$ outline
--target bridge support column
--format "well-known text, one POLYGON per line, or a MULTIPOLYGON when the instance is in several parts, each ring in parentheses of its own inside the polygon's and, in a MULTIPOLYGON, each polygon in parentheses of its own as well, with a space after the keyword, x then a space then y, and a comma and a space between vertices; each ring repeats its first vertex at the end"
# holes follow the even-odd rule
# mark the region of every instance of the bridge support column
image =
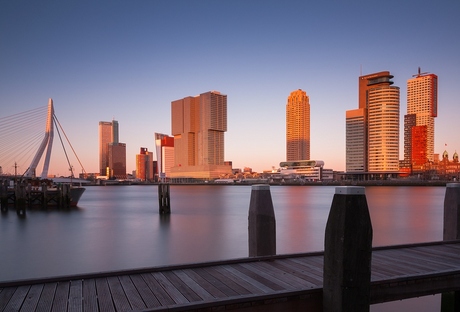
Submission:
POLYGON ((159 213, 162 214, 169 214, 171 213, 170 200, 170 185, 168 184, 161 183, 159 184, 158 185, 158 189, 159 209, 159 213))
MULTIPOLYGON (((460 239, 460 183, 447 183, 444 201, 444 215, 443 236, 443 240, 455 240, 460 239)), ((460 311, 460 291, 455 291, 451 293, 442 293, 442 302, 441 311, 445 312, 452 311, 460 311)))
POLYGON ((364 187, 345 186, 336 188, 328 219, 326 226, 325 237, 324 267, 323 278, 323 311, 332 312, 338 311, 345 312, 357 312, 370 311, 370 288, 372 245, 372 239, 373 233, 364 187))
POLYGON ((269 185, 252 185, 248 221, 249 257, 275 255, 276 253, 276 223, 273 205, 269 185))

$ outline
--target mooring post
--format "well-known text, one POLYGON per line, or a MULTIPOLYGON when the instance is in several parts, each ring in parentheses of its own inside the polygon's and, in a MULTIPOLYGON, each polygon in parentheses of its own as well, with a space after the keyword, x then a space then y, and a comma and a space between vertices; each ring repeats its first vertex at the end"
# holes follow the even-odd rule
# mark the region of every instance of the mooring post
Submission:
POLYGON ((8 180, 3 180, 0 185, 0 201, 1 211, 3 212, 7 212, 8 208, 8 180))
POLYGON ((460 238, 460 183, 447 183, 444 201, 444 215, 443 236, 443 240, 455 240, 460 238))
MULTIPOLYGON (((447 183, 444 201, 444 213, 443 236, 444 241, 460 239, 460 183, 447 183)), ((443 293, 442 298, 441 311, 460 311, 460 291, 455 291, 450 293, 443 293)))
POLYGON ((47 185, 44 181, 42 184, 42 207, 44 210, 47 206, 48 202, 48 194, 47 185))
POLYGON ((276 255, 276 223, 274 209, 269 185, 252 185, 248 221, 248 231, 249 253, 249 257, 262 256, 276 255))
POLYGON ((326 226, 325 237, 324 265, 323 278, 323 311, 330 312, 355 312, 370 311, 370 279, 371 273, 372 239, 373 232, 364 187, 348 186, 336 187, 335 192, 326 226))
POLYGON ((158 188, 159 208, 159 213, 162 214, 169 214, 171 213, 170 200, 170 184, 161 183, 159 185, 158 183, 158 188))
POLYGON ((24 217, 26 213, 26 188, 24 182, 20 182, 16 184, 15 189, 15 202, 17 215, 21 217, 24 217))

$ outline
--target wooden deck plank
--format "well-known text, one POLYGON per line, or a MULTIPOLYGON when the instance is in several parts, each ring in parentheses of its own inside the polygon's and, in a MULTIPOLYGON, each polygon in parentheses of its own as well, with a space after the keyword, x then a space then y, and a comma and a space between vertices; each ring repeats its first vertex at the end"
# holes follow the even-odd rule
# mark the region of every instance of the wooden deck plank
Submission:
POLYGON ((88 311, 98 311, 98 304, 97 297, 96 284, 95 279, 87 279, 83 281, 82 295, 83 297, 83 309, 85 312, 88 311))
POLYGON ((150 272, 145 274, 141 274, 146 283, 154 294, 162 306, 174 305, 174 301, 153 276, 150 272))
POLYGON ((72 280, 70 284, 70 288, 68 302, 68 311, 71 312, 79 312, 83 311, 83 284, 82 280, 72 280))
POLYGON ((126 311, 131 309, 131 307, 120 281, 118 277, 116 276, 111 276, 107 278, 107 282, 109 286, 115 308, 119 311, 126 311))
POLYGON ((270 276, 274 277, 283 282, 292 287, 292 289, 305 287, 306 288, 312 286, 307 281, 280 269, 280 268, 274 265, 276 261, 267 262, 251 263, 247 265, 254 267, 259 270, 260 270, 270 276))
POLYGON ((153 272, 152 274, 153 276, 168 294, 174 301, 174 303, 178 304, 182 304, 187 303, 189 302, 185 296, 170 282, 163 273, 159 272, 153 272))
POLYGON ((280 261, 276 260, 272 262, 271 261, 271 265, 279 269, 287 274, 299 280, 302 286, 305 286, 311 288, 315 288, 321 285, 322 287, 322 281, 312 281, 309 274, 303 270, 299 270, 298 268, 291 265, 286 261, 280 261))
POLYGON ((57 286, 51 311, 54 312, 59 312, 66 311, 67 309, 68 298, 70 285, 70 281, 66 281, 62 282, 58 282, 57 286))
POLYGON ((252 292, 247 289, 240 283, 234 281, 229 274, 222 274, 222 272, 217 269, 217 266, 212 266, 214 267, 204 268, 205 271, 211 275, 216 279, 220 281, 225 285, 232 289, 234 291, 239 295, 245 295, 252 294, 252 292))
POLYGON ((7 311, 19 311, 25 299, 30 288, 30 286, 28 285, 23 285, 25 286, 21 286, 17 287, 9 301, 4 310, 7 311))
POLYGON ((42 291, 44 287, 44 284, 35 284, 30 287, 30 288, 24 301, 21 307, 21 312, 31 312, 36 310, 42 291))
POLYGON ((193 269, 185 269, 184 272, 198 284, 203 288, 215 298, 227 298, 227 296, 221 291, 204 278, 193 269))
POLYGON ((441 263, 437 261, 432 261, 432 257, 429 255, 422 257, 417 253, 413 250, 404 250, 396 251, 397 250, 387 253, 391 256, 398 259, 398 261, 414 265, 420 268, 424 271, 431 270, 437 271, 438 270, 446 270, 454 267, 455 266, 444 263, 441 263))
POLYGON ((182 270, 175 270, 174 273, 178 278, 192 289, 201 299, 202 300, 211 300, 216 298, 207 291, 193 279, 182 270))
POLYGON ((53 300, 56 292, 57 287, 57 283, 45 283, 41 295, 39 299, 36 311, 45 312, 50 312, 53 304, 53 300))
POLYGON ((259 263, 263 265, 257 265, 254 263, 243 263, 240 265, 250 270, 264 278, 280 286, 282 288, 279 290, 293 290, 300 286, 297 282, 292 282, 292 283, 285 279, 285 275, 274 269, 270 270, 269 268, 264 268, 265 263, 259 263))
POLYGON ((0 293, 0 310, 3 311, 6 306, 16 290, 17 287, 6 287, 5 289, 4 287, 0 293))
POLYGON ((202 277, 205 279, 215 287, 218 289, 228 297, 235 296, 239 295, 236 291, 231 288, 211 274, 210 274, 206 268, 200 268, 193 270, 196 272, 202 277))
POLYGON ((158 300, 154 294, 144 280, 140 274, 133 274, 135 275, 131 275, 131 279, 136 287, 137 291, 138 289, 139 294, 146 305, 147 308, 153 308, 161 306, 160 302, 158 300))
POLYGON ((305 279, 306 279, 311 283, 315 285, 322 285, 323 281, 323 275, 318 272, 311 268, 306 261, 298 262, 294 261, 291 259, 285 259, 285 261, 283 261, 283 265, 285 265, 291 267, 299 272, 299 274, 303 274, 305 279))
POLYGON ((133 310, 141 310, 146 308, 146 304, 144 302, 135 286, 132 281, 129 275, 123 275, 119 277, 120 281, 125 293, 130 305, 133 310))
POLYGON ((254 277, 249 276, 240 270, 236 269, 233 265, 225 265, 227 266, 223 266, 223 269, 234 275, 238 278, 242 280, 256 288, 260 290, 264 293, 269 293, 273 291, 273 289, 267 286, 256 279, 252 278, 254 277))
POLYGON ((173 284, 184 297, 190 302, 200 301, 203 300, 193 289, 193 288, 188 285, 175 274, 175 272, 171 271, 165 271, 167 272, 163 272, 163 273, 168 280, 173 284))
POLYGON ((250 292, 252 294, 263 294, 264 292, 262 289, 244 279, 240 278, 236 275, 229 271, 225 269, 225 266, 215 266, 213 269, 220 274, 228 279, 232 281, 236 284, 239 285, 250 292))
POLYGON ((245 274, 250 277, 262 284, 266 286, 275 291, 279 291, 284 290, 287 288, 274 281, 273 280, 270 276, 266 276, 266 274, 259 274, 260 271, 256 271, 246 267, 243 262, 239 264, 235 264, 231 266, 239 271, 244 274, 245 274))
POLYGON ((98 301, 99 310, 103 312, 115 311, 115 307, 112 298, 112 294, 111 294, 107 279, 105 278, 98 278, 95 280, 96 284, 96 289, 98 301))
POLYGON ((397 256, 386 250, 385 254, 378 255, 379 260, 386 262, 387 267, 391 268, 396 271, 402 272, 405 274, 418 274, 422 272, 427 271, 427 267, 419 265, 414 262, 405 261, 401 256, 397 256))

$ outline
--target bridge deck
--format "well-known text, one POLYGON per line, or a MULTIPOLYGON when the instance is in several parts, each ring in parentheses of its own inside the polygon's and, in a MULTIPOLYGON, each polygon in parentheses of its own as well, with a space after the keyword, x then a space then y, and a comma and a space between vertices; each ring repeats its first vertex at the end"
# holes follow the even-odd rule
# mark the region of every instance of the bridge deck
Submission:
MULTIPOLYGON (((284 301, 315 299, 321 301, 323 265, 323 253, 309 253, 283 256, 248 258, 206 263, 143 269, 138 270, 52 278, 44 280, 6 282, 0 283, 0 311, 95 311, 168 310, 175 311, 195 309, 206 310, 212 307, 221 310, 250 307, 284 301)), ((441 242, 374 248, 372 257, 371 304, 460 289, 460 241, 453 242, 441 242)))

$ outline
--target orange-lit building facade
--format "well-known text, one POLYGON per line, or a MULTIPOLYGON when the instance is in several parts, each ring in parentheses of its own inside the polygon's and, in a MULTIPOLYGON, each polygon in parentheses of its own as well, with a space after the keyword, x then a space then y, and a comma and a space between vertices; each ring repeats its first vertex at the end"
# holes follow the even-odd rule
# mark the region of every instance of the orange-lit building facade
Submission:
POLYGON ((174 137, 174 165, 171 169, 171 178, 178 178, 213 179, 218 178, 223 175, 231 173, 231 167, 225 164, 224 159, 224 134, 227 130, 227 95, 224 95, 217 91, 210 91, 194 97, 188 97, 171 102, 172 134, 174 137))
POLYGON ((171 169, 174 165, 174 137, 169 136, 165 134, 155 133, 155 141, 157 161, 157 170, 156 174, 160 180, 171 177, 171 169))
POLYGON ((427 162, 427 126, 413 126, 411 129, 411 152, 412 168, 412 172, 419 172, 423 170, 425 165, 427 162))
POLYGON ((434 120, 437 116, 438 104, 438 77, 434 74, 421 73, 419 68, 419 73, 407 81, 407 114, 414 114, 416 117, 416 126, 426 126, 427 132, 426 141, 426 151, 427 161, 434 161, 434 120))
POLYGON ((310 107, 309 98, 304 90, 298 89, 298 90, 291 92, 287 99, 286 110, 286 161, 306 160, 310 160, 310 107))
POLYGON ((119 126, 118 121, 112 119, 112 122, 107 122, 103 121, 99 122, 99 174, 108 178, 126 179, 126 143, 119 143, 119 126))
POLYGON ((346 172, 359 174, 363 177, 367 175, 388 175, 397 174, 399 167, 399 132, 400 94, 399 87, 393 86, 392 75, 387 71, 361 76, 358 81, 358 109, 346 111, 346 172))
POLYGON ((136 155, 136 178, 142 181, 152 181, 154 177, 153 162, 153 153, 149 152, 147 148, 141 147, 140 149, 140 153, 136 155))

